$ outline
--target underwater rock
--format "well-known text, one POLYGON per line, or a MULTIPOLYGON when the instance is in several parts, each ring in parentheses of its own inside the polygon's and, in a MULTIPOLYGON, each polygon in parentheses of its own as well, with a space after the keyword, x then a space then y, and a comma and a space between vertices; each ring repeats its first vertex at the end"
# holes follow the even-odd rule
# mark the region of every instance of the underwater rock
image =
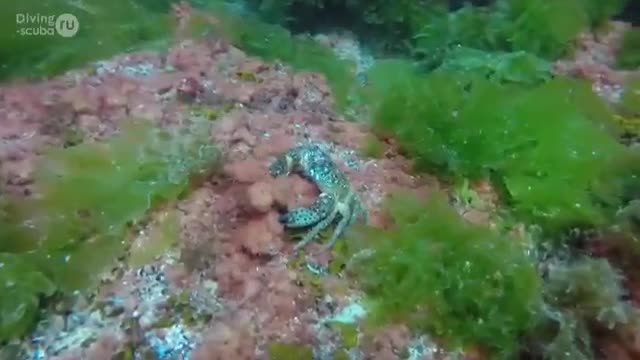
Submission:
POLYGON ((625 31, 629 31, 629 24, 621 22, 611 22, 610 26, 601 34, 596 35, 589 33, 582 34, 578 40, 578 47, 571 59, 563 59, 556 62, 554 72, 560 75, 568 75, 591 80, 593 90, 611 104, 619 103, 621 97, 625 80, 629 73, 615 69, 616 55, 620 48, 625 31))
MULTIPOLYGON (((195 104, 215 113, 210 141, 221 146, 228 160, 221 174, 209 175, 176 203, 165 205, 178 209, 180 226, 177 247, 146 267, 119 269, 119 275, 99 286, 98 295, 87 308, 73 310, 68 316, 52 314, 23 345, 32 350, 28 359, 106 359, 129 350, 161 359, 267 359, 269 343, 282 342, 311 347, 325 358, 336 358, 340 335, 318 327, 320 320, 349 303, 350 296, 357 292, 353 284, 327 271, 336 255, 319 251, 312 245, 302 265, 290 257, 294 237, 277 222, 278 211, 311 204, 319 192, 313 184, 299 176, 270 180, 265 168, 275 156, 302 142, 319 141, 362 194, 374 227, 385 228, 392 225, 380 207, 389 194, 407 190, 419 199, 441 189, 436 179, 414 176, 411 162, 399 154, 398 148, 382 140, 382 158, 369 158, 358 151, 372 134, 366 125, 346 122, 342 115, 334 111, 335 100, 324 76, 312 73, 293 73, 289 67, 264 63, 228 45, 223 39, 213 36, 203 42, 186 39, 163 53, 150 52, 126 54, 95 65, 85 73, 70 73, 43 83, 6 85, 1 88, 0 111, 4 125, 0 131, 0 175, 8 192, 22 196, 31 195, 32 175, 41 154, 49 146, 60 147, 79 135, 81 141, 100 141, 118 132, 123 124, 142 117, 161 127, 181 126, 191 121, 195 104), (75 331, 60 325, 71 320, 75 331), (63 350, 49 345, 67 345, 63 350)), ((609 36, 581 39, 584 48, 570 62, 558 63, 557 72, 590 78, 601 95, 615 103, 621 75, 610 69, 618 28, 609 36)), ((417 342, 406 326, 400 325, 384 329, 362 348, 361 359, 399 359, 408 354, 442 355, 430 341, 417 342)), ((332 39, 333 46, 345 52, 355 52, 351 45, 332 39)), ((368 60, 352 53, 343 56, 360 57, 360 68, 368 68, 368 60)), ((188 17, 187 7, 175 7, 180 16, 188 17)), ((476 221, 486 223, 486 212, 479 211, 476 221)), ((482 358, 482 353, 470 351, 469 358, 482 358)), ((609 354, 621 353, 613 344, 608 349, 609 354)))
MULTIPOLYGON (((364 204, 373 215, 373 226, 388 226, 380 206, 389 194, 406 189, 420 196, 441 189, 434 179, 412 175, 411 163, 385 142, 383 159, 366 158, 358 151, 370 134, 367 125, 346 122, 343 116, 333 110, 335 101, 324 76, 311 73, 293 73, 289 67, 263 63, 215 38, 200 42, 186 39, 174 45, 166 52, 131 53, 98 63, 84 72, 69 73, 42 83, 4 85, 0 111, 7 126, 0 129, 2 139, 0 173, 12 193, 23 194, 30 186, 38 159, 48 146, 62 147, 69 135, 55 131, 42 131, 51 122, 61 118, 77 120, 64 125, 81 135, 81 142, 99 142, 119 132, 125 124, 142 117, 163 128, 179 128, 192 121, 194 104, 216 112, 209 142, 219 145, 227 160, 222 172, 208 175, 175 203, 162 205, 176 209, 180 226, 176 247, 143 268, 131 268, 125 263, 95 291, 98 295, 85 310, 73 310, 75 331, 59 331, 59 320, 43 323, 25 343, 40 359, 63 355, 48 344, 68 342, 68 357, 103 356, 132 348, 138 357, 146 351, 159 359, 191 358, 196 359, 265 359, 269 344, 276 341, 315 347, 322 354, 331 354, 337 334, 323 334, 317 327, 320 318, 346 302, 356 290, 343 278, 314 271, 287 258, 295 244, 277 221, 278 211, 310 204, 319 193, 313 184, 298 176, 271 180, 265 169, 275 156, 302 142, 311 141, 320 143, 363 195, 364 204), (183 79, 191 79, 188 87, 180 88, 183 79), (179 100, 186 95, 192 100, 190 105, 179 100), (239 78, 238 73, 254 75, 239 78)), ((377 348, 365 349, 370 359, 377 354, 401 353, 410 343, 410 335, 400 330, 377 348)), ((313 245, 306 260, 322 269, 330 266, 335 254, 319 252, 313 245)), ((137 231, 148 231, 143 223, 137 231)))

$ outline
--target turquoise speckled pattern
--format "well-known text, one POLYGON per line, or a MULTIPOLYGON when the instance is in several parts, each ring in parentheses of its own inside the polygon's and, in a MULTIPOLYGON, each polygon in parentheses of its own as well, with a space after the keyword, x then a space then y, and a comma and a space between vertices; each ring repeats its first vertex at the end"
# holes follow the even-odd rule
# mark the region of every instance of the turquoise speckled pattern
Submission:
POLYGON ((316 239, 319 233, 331 225, 340 214, 340 220, 327 244, 327 248, 332 248, 348 226, 361 216, 368 224, 368 215, 361 200, 345 175, 332 160, 328 153, 316 144, 307 144, 294 147, 287 152, 279 156, 271 165, 269 170, 272 177, 287 176, 292 173, 296 173, 314 183, 319 189, 321 193, 312 205, 308 207, 294 209, 281 216, 280 220, 286 228, 293 228, 312 227, 295 248, 296 251, 304 247, 316 239))

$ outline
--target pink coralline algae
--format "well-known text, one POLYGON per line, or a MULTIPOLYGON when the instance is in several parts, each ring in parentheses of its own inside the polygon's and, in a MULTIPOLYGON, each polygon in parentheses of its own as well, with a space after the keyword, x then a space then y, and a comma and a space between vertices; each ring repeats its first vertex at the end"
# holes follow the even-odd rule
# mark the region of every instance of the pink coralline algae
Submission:
POLYGON ((582 34, 578 40, 579 45, 572 59, 564 59, 555 63, 555 71, 557 74, 568 75, 586 79, 593 83, 592 87, 594 91, 610 103, 614 104, 620 101, 625 80, 630 72, 624 71, 614 70, 616 55, 620 48, 624 32, 629 29, 629 24, 621 22, 612 22, 607 31, 599 35, 588 33, 582 34))

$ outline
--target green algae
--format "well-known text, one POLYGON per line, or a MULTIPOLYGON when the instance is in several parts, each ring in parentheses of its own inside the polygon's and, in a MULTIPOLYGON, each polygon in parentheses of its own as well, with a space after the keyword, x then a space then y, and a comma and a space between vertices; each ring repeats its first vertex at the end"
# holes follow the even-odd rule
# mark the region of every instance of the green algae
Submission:
POLYGON ((627 0, 617 0, 605 3, 595 0, 497 0, 483 6, 466 5, 454 11, 449 11, 449 1, 366 1, 248 0, 248 4, 264 19, 304 31, 313 31, 326 25, 325 18, 330 17, 330 24, 349 28, 373 46, 386 51, 410 52, 431 62, 440 63, 450 49, 460 46, 489 51, 525 51, 533 55, 548 59, 555 59, 568 53, 579 33, 601 25, 624 8, 627 0))
POLYGON ((593 28, 598 28, 603 26, 612 17, 621 13, 629 2, 629 0, 611 0, 607 1, 593 0, 579 0, 589 17, 590 23, 593 28))
POLYGON ((358 348, 357 347, 359 343, 359 338, 360 334, 357 325, 353 324, 336 323, 329 325, 336 330, 340 334, 342 342, 342 346, 346 349, 358 348))
POLYGON ((343 349, 339 349, 334 355, 334 359, 337 360, 350 360, 351 358, 351 357, 348 351, 343 349))
POLYGON ((523 351, 537 358, 555 359, 593 359, 592 330, 615 332, 636 324, 638 312, 626 299, 622 275, 607 260, 584 257, 543 257, 533 241, 502 236, 486 228, 466 222, 447 204, 444 196, 436 195, 424 202, 410 195, 395 194, 386 205, 386 209, 393 219, 394 226, 384 230, 362 227, 349 234, 353 253, 368 252, 349 264, 348 274, 357 280, 368 296, 370 312, 365 326, 376 327, 399 322, 408 324, 413 331, 430 333, 442 338, 446 347, 477 346, 488 351, 491 358, 510 358, 523 351))
POLYGON ((505 11, 506 16, 511 20, 500 30, 511 50, 524 50, 546 58, 555 59, 566 54, 570 48, 572 41, 576 39, 580 32, 588 29, 589 21, 589 15, 583 3, 579 0, 554 1, 550 0, 507 0, 498 3, 505 11))
POLYGON ((522 51, 508 53, 502 52, 490 52, 469 48, 458 47, 448 52, 447 56, 436 71, 451 72, 480 76, 499 83, 512 83, 528 85, 536 85, 547 81, 551 79, 552 68, 550 63, 529 53, 522 51))
POLYGON ((379 132, 395 136, 406 154, 414 159, 418 170, 434 171, 456 178, 467 177, 471 180, 491 179, 498 189, 502 189, 503 200, 523 219, 552 230, 573 226, 604 224, 608 211, 619 203, 620 179, 629 175, 627 166, 638 157, 618 142, 611 128, 613 116, 585 82, 559 78, 540 85, 527 87, 500 84, 473 74, 439 71, 420 77, 409 63, 399 60, 389 60, 380 63, 371 71, 371 85, 365 96, 374 109, 373 127, 379 132))
POLYGON ((383 325, 387 323, 406 322, 414 331, 427 331, 446 339, 453 348, 462 345, 479 345, 507 358, 518 350, 521 337, 527 334, 538 321, 542 295, 542 282, 537 272, 534 260, 527 255, 527 245, 495 233, 488 229, 468 223, 457 215, 443 197, 435 196, 424 203, 410 195, 397 195, 386 205, 395 226, 386 230, 363 228, 353 233, 349 241, 361 248, 372 248, 372 254, 353 263, 348 270, 358 280, 371 300, 371 325, 383 325))
POLYGON ((457 184, 454 191, 454 195, 456 202, 465 208, 486 209, 487 205, 476 191, 470 187, 469 181, 465 177, 461 183, 457 184))
POLYGON ((434 69, 446 62, 449 57, 453 57, 454 63, 461 56, 459 47, 473 49, 479 53, 473 56, 478 57, 481 51, 487 53, 476 67, 486 67, 503 57, 505 61, 512 62, 511 69, 506 69, 512 74, 522 71, 529 73, 537 69, 549 74, 549 70, 543 70, 545 60, 554 60, 570 52, 573 42, 581 32, 589 29, 589 16, 584 4, 579 0, 556 1, 542 0, 498 0, 487 6, 465 6, 455 11, 442 15, 436 15, 414 34, 410 41, 411 52, 427 69, 434 69))
POLYGON ((619 106, 621 113, 629 117, 640 117, 640 79, 635 79, 628 82, 625 86, 624 90, 619 106))
POLYGON ((215 149, 206 145, 206 134, 196 136, 187 132, 183 134, 172 134, 166 131, 154 129, 146 123, 131 121, 121 134, 105 143, 88 143, 66 149, 57 149, 50 151, 39 168, 35 178, 39 190, 46 195, 29 204, 33 223, 43 247, 50 249, 58 249, 94 233, 108 233, 115 228, 123 228, 133 220, 141 219, 148 210, 161 203, 176 197, 189 186, 189 177, 192 173, 206 170, 217 157, 215 149))
POLYGON ((146 238, 142 240, 138 243, 134 243, 129 252, 129 265, 133 267, 140 267, 152 262, 158 257, 167 252, 172 246, 176 244, 179 237, 179 218, 174 210, 164 213, 160 219, 152 224, 148 234, 145 234, 146 238))
MULTIPOLYGON (((376 109, 375 126, 398 136, 405 150, 417 159, 419 167, 443 169, 449 175, 477 178, 497 175, 507 192, 507 199, 516 211, 528 219, 554 227, 586 223, 602 223, 603 216, 595 189, 604 184, 604 195, 616 192, 602 175, 618 172, 616 157, 627 158, 604 129, 603 115, 592 109, 600 104, 583 86, 561 80, 528 89, 499 85, 505 83, 536 85, 549 79, 548 64, 532 53, 553 57, 565 51, 567 41, 584 23, 584 17, 559 29, 544 29, 548 34, 541 36, 532 24, 522 28, 526 30, 509 40, 509 47, 524 49, 529 52, 506 54, 493 51, 506 46, 503 38, 475 39, 485 15, 467 13, 468 20, 451 42, 468 37, 467 45, 492 50, 481 52, 472 48, 448 50, 439 72, 429 76, 418 76, 409 72, 410 66, 400 65, 402 71, 393 73, 393 81, 373 75, 369 99, 383 100, 376 109)), ((156 187, 151 185, 155 174, 168 166, 180 167, 177 160, 152 162, 135 170, 127 164, 122 177, 107 163, 126 164, 135 146, 126 145, 118 156, 100 146, 90 147, 79 146, 93 156, 70 155, 73 166, 63 172, 63 181, 46 175, 61 162, 53 156, 42 174, 52 198, 39 204, 62 215, 56 220, 36 218, 37 246, 32 240, 0 243, 12 252, 21 247, 46 249, 23 263, 32 265, 36 274, 26 285, 43 279, 64 289, 83 288, 88 282, 79 274, 94 274, 112 264, 115 256, 125 250, 123 231, 154 206, 178 196, 187 185, 184 181, 156 187), (135 184, 147 197, 125 191, 126 199, 114 189, 135 184), (59 208, 56 203, 67 199, 73 204, 59 208)), ((490 290, 478 288, 479 279, 493 269, 506 265, 497 261, 493 263, 480 255, 493 253, 495 241, 502 252, 508 247, 487 233, 480 236, 464 227, 458 234, 446 227, 458 223, 443 215, 444 210, 427 216, 435 225, 424 227, 412 224, 397 235, 386 233, 374 237, 384 244, 383 237, 404 237, 408 243, 424 237, 433 237, 434 228, 444 229, 442 240, 467 236, 478 241, 484 249, 474 247, 474 243, 455 240, 450 244, 423 245, 433 248, 462 249, 458 260, 431 253, 428 260, 440 265, 427 268, 430 274, 411 275, 407 269, 423 269, 423 258, 400 261, 399 255, 390 255, 391 280, 409 280, 374 295, 391 298, 396 290, 400 300, 412 281, 421 282, 420 276, 431 279, 427 288, 436 289, 435 303, 440 306, 433 324, 417 324, 464 342, 479 342, 489 347, 514 347, 513 343, 527 328, 523 319, 536 316, 521 310, 537 296, 538 286, 527 261, 515 256, 522 273, 492 280, 490 290), (534 283, 533 290, 506 297, 507 311, 490 317, 482 314, 496 314, 497 310, 488 306, 491 291, 513 291, 514 278, 523 274, 523 283, 534 283), (460 268, 442 276, 442 268, 450 269, 450 262, 464 267, 462 259, 473 259, 482 264, 482 271, 464 283, 460 268), (453 285, 467 286, 482 295, 478 300, 466 293, 453 285), (472 317, 453 321, 468 311, 472 317), (467 329, 466 321, 475 324, 467 329)), ((266 60, 287 62, 297 69, 323 72, 336 93, 339 106, 344 107, 352 89, 352 75, 346 63, 337 60, 331 52, 308 37, 294 36, 284 29, 226 16, 212 31, 228 35, 235 45, 266 60)), ((23 332, 32 321, 39 297, 50 295, 49 288, 44 284, 38 292, 27 286, 18 291, 35 306, 24 311, 6 310, 12 314, 25 314, 2 335, 23 332)), ((578 320, 567 318, 558 332, 557 343, 576 343, 580 329, 578 320)), ((514 16, 523 24, 542 23, 548 9, 535 8, 525 17, 514 16)), ((389 316, 403 316, 410 311, 401 304, 390 305, 378 301, 379 309, 391 309, 389 316)), ((14 240, 24 237, 23 231, 7 226, 0 229, 14 240)), ((383 275, 367 272, 370 290, 383 286, 375 281, 383 275)), ((213 29, 202 21, 197 31, 207 32, 213 29)), ((381 253, 391 254, 391 247, 382 247, 381 253)), ((275 349, 291 349, 286 345, 277 345, 275 349)), ((374 257, 380 264, 385 264, 381 257, 374 257)), ((509 249, 508 256, 518 252, 509 249)))
POLYGON ((360 150, 363 156, 368 157, 377 158, 381 158, 384 156, 385 148, 385 144, 380 140, 376 137, 370 134, 366 139, 364 144, 360 150))
POLYGON ((0 79, 26 78, 35 79, 53 76, 94 61, 101 60, 125 52, 156 44, 160 41, 170 39, 174 26, 165 1, 164 6, 144 6, 148 3, 140 0, 86 1, 81 5, 69 0, 51 0, 47 1, 27 0, 3 4, 0 29, 0 56, 3 60, 3 66, 0 70, 0 79), (68 39, 54 34, 37 36, 21 34, 20 30, 31 27, 51 27, 47 25, 31 25, 17 24, 16 14, 45 15, 56 16, 63 13, 71 13, 78 19, 79 25, 78 33, 68 39))
POLYGON ((634 70, 640 67, 640 29, 634 28, 629 30, 624 34, 620 50, 616 58, 618 68, 634 70))
POLYGON ((269 360, 313 360, 313 351, 310 347, 302 345, 282 343, 280 342, 274 342, 268 345, 268 355, 269 360))
POLYGON ((259 80, 254 73, 250 72, 240 72, 236 74, 240 80, 246 82, 259 82, 259 80))
MULTIPOLYGON (((208 131, 211 122, 197 122, 187 129, 167 131, 155 128, 150 123, 133 121, 122 127, 121 133, 104 142, 81 144, 70 148, 50 150, 45 156, 35 175, 35 187, 39 196, 14 205, 18 213, 8 225, 20 230, 1 234, 5 236, 18 234, 20 238, 0 239, 1 244, 24 241, 30 247, 5 246, 3 255, 3 264, 20 264, 26 269, 11 272, 12 266, 2 267, 3 284, 21 284, 6 289, 7 299, 0 302, 0 328, 4 329, 1 340, 20 335, 29 328, 34 319, 33 311, 37 308, 39 295, 49 296, 53 291, 70 292, 91 287, 103 272, 112 268, 128 247, 128 231, 132 225, 144 219, 148 212, 158 206, 176 199, 189 190, 194 180, 216 169, 220 159, 220 152, 209 142, 208 131), (19 299, 24 302, 14 303, 11 299, 19 299)), ((174 223, 168 222, 165 230, 175 234, 174 223)))
POLYGON ((15 335, 24 333, 30 329, 39 312, 39 296, 51 296, 57 288, 34 264, 23 257, 15 256, 11 254, 0 253, 0 289, 3 294, 0 298, 0 341, 11 338, 15 335))

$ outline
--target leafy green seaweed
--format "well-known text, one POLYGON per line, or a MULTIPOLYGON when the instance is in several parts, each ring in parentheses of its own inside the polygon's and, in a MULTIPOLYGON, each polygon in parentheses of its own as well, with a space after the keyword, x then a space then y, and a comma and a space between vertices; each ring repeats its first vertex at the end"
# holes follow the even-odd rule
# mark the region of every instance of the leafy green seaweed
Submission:
POLYGON ((490 178, 505 191, 504 197, 518 214, 528 221, 539 224, 550 230, 573 226, 601 224, 605 219, 605 203, 615 206, 621 178, 627 169, 626 165, 637 160, 637 156, 618 142, 610 126, 612 114, 586 83, 562 78, 531 88, 498 84, 476 74, 440 71, 424 76, 417 75, 410 64, 399 60, 390 60, 379 63, 371 72, 371 85, 364 96, 374 109, 373 128, 397 137, 405 152, 416 160, 417 169, 436 169, 455 177, 490 178))
POLYGON ((304 345, 291 344, 276 342, 274 342, 269 344, 268 348, 269 360, 309 360, 313 359, 313 349, 309 347, 304 345))
POLYGON ((554 1, 550 0, 498 0, 487 6, 467 6, 443 16, 436 17, 424 23, 422 28, 413 36, 412 47, 413 52, 426 55, 426 63, 432 67, 436 67, 447 57, 450 50, 460 46, 488 51, 507 52, 525 51, 531 55, 553 60, 567 53, 571 48, 572 42, 580 32, 588 29, 589 18, 581 0, 554 1))
POLYGON ((552 76, 552 69, 550 63, 529 53, 522 51, 509 53, 497 52, 487 52, 471 48, 465 48, 459 47, 450 51, 444 61, 435 71, 438 71, 475 74, 500 83, 513 83, 529 85, 535 85, 550 80, 552 76))
POLYGON ((617 66, 623 69, 627 69, 634 70, 640 68, 640 29, 635 28, 627 31, 623 36, 621 48, 616 59, 617 63, 617 66))
POLYGON ((48 278, 26 257, 7 253, 0 253, 0 289, 3 293, 0 297, 0 341, 23 333, 29 330, 38 313, 40 296, 51 296, 56 290, 54 283, 48 278))
POLYGON ((118 0, 110 1, 88 0, 81 5, 69 0, 52 0, 46 1, 26 0, 24 1, 11 1, 3 4, 0 29, 0 55, 3 65, 0 69, 0 79, 4 80, 21 77, 36 78, 53 76, 88 63, 167 39, 173 32, 173 26, 166 2, 161 6, 157 5, 144 7, 139 4, 144 0, 118 0), (35 36, 21 33, 27 28, 53 29, 53 22, 56 16, 63 13, 70 13, 76 16, 79 22, 79 31, 74 37, 64 38, 55 34, 35 36), (51 16, 52 24, 17 24, 17 18, 21 14, 51 16), (151 7, 160 12, 150 12, 151 7))
POLYGON ((619 106, 622 113, 627 116, 632 117, 640 117, 640 79, 631 79, 625 86, 624 90, 619 106))
MULTIPOLYGON (((191 127, 179 130, 165 130, 154 128, 150 123, 133 121, 123 126, 121 133, 105 142, 87 143, 64 149, 55 149, 46 154, 35 176, 35 186, 39 196, 15 205, 23 218, 21 232, 12 232, 2 235, 21 234, 33 247, 19 252, 3 253, 0 277, 3 284, 19 284, 5 288, 6 301, 0 302, 0 328, 4 329, 0 340, 20 335, 33 320, 33 312, 38 303, 38 295, 50 295, 55 290, 69 292, 90 287, 101 273, 113 266, 115 261, 128 247, 127 230, 138 221, 143 220, 148 211, 161 204, 176 199, 189 189, 194 179, 216 169, 221 155, 208 138, 210 121, 194 121, 191 127), (25 300, 23 305, 10 299, 25 300)), ((16 239, 1 238, 0 243, 13 243, 16 239)))
POLYGON ((428 331, 444 339, 449 346, 478 346, 490 352, 491 358, 512 358, 523 350, 534 356, 553 360, 594 358, 592 339, 593 330, 614 332, 636 325, 638 312, 626 298, 622 274, 606 260, 581 256, 565 258, 543 256, 535 243, 525 238, 517 239, 500 235, 482 226, 474 225, 461 218, 447 203, 444 196, 436 195, 424 202, 408 194, 394 194, 384 208, 392 216, 393 226, 384 230, 367 227, 357 228, 349 234, 349 252, 356 255, 348 261, 347 270, 360 284, 368 297, 370 310, 369 325, 378 326, 399 322, 406 323, 417 332, 428 331))
POLYGON ((592 27, 600 27, 613 16, 620 14, 623 11, 629 0, 611 0, 607 1, 593 0, 580 0, 589 17, 592 27))
POLYGON ((65 149, 54 150, 49 153, 36 175, 36 183, 43 196, 28 204, 34 234, 40 241, 40 247, 47 252, 60 252, 58 258, 66 260, 51 267, 56 282, 63 288, 70 290, 77 286, 83 287, 84 279, 74 270, 97 262, 86 255, 96 248, 101 248, 109 254, 122 248, 116 238, 121 238, 129 225, 143 218, 147 211, 162 203, 176 198, 189 187, 191 177, 214 167, 219 155, 215 147, 208 144, 207 131, 198 134, 198 128, 210 125, 194 123, 197 128, 189 129, 183 133, 172 133, 154 128, 143 122, 133 122, 124 128, 121 134, 105 143, 88 143, 65 149), (72 254, 65 251, 68 246, 73 248, 72 254), (81 257, 78 252, 85 253, 81 257))
POLYGON ((552 60, 556 59, 571 50, 573 42, 581 32, 600 25, 624 8, 627 0, 617 0, 606 2, 595 0, 497 0, 483 6, 475 6, 470 3, 454 11, 449 11, 450 1, 366 1, 324 0, 320 1, 298 0, 247 0, 249 7, 257 11, 263 19, 306 31, 313 31, 327 25, 342 26, 354 31, 363 39, 373 40, 370 45, 393 51, 410 51, 435 67, 441 63, 450 49, 460 46, 489 51, 525 51, 533 55, 552 60))
POLYGON ((374 253, 352 263, 349 268, 360 282, 372 302, 372 319, 374 326, 397 321, 406 322, 419 331, 432 331, 448 340, 452 346, 467 345, 480 345, 507 359, 519 349, 519 340, 537 324, 542 297, 542 281, 537 272, 534 260, 527 255, 527 244, 499 235, 486 228, 466 222, 448 205, 443 197, 435 196, 424 203, 412 196, 401 194, 393 197, 386 205, 395 226, 386 230, 363 228, 355 232, 348 241, 358 248, 371 248, 374 253))
POLYGON ((499 6, 506 10, 507 17, 511 20, 502 31, 511 49, 528 51, 543 57, 554 59, 564 55, 580 32, 588 29, 589 18, 586 10, 579 0, 554 1, 550 0, 504 0, 499 6))

